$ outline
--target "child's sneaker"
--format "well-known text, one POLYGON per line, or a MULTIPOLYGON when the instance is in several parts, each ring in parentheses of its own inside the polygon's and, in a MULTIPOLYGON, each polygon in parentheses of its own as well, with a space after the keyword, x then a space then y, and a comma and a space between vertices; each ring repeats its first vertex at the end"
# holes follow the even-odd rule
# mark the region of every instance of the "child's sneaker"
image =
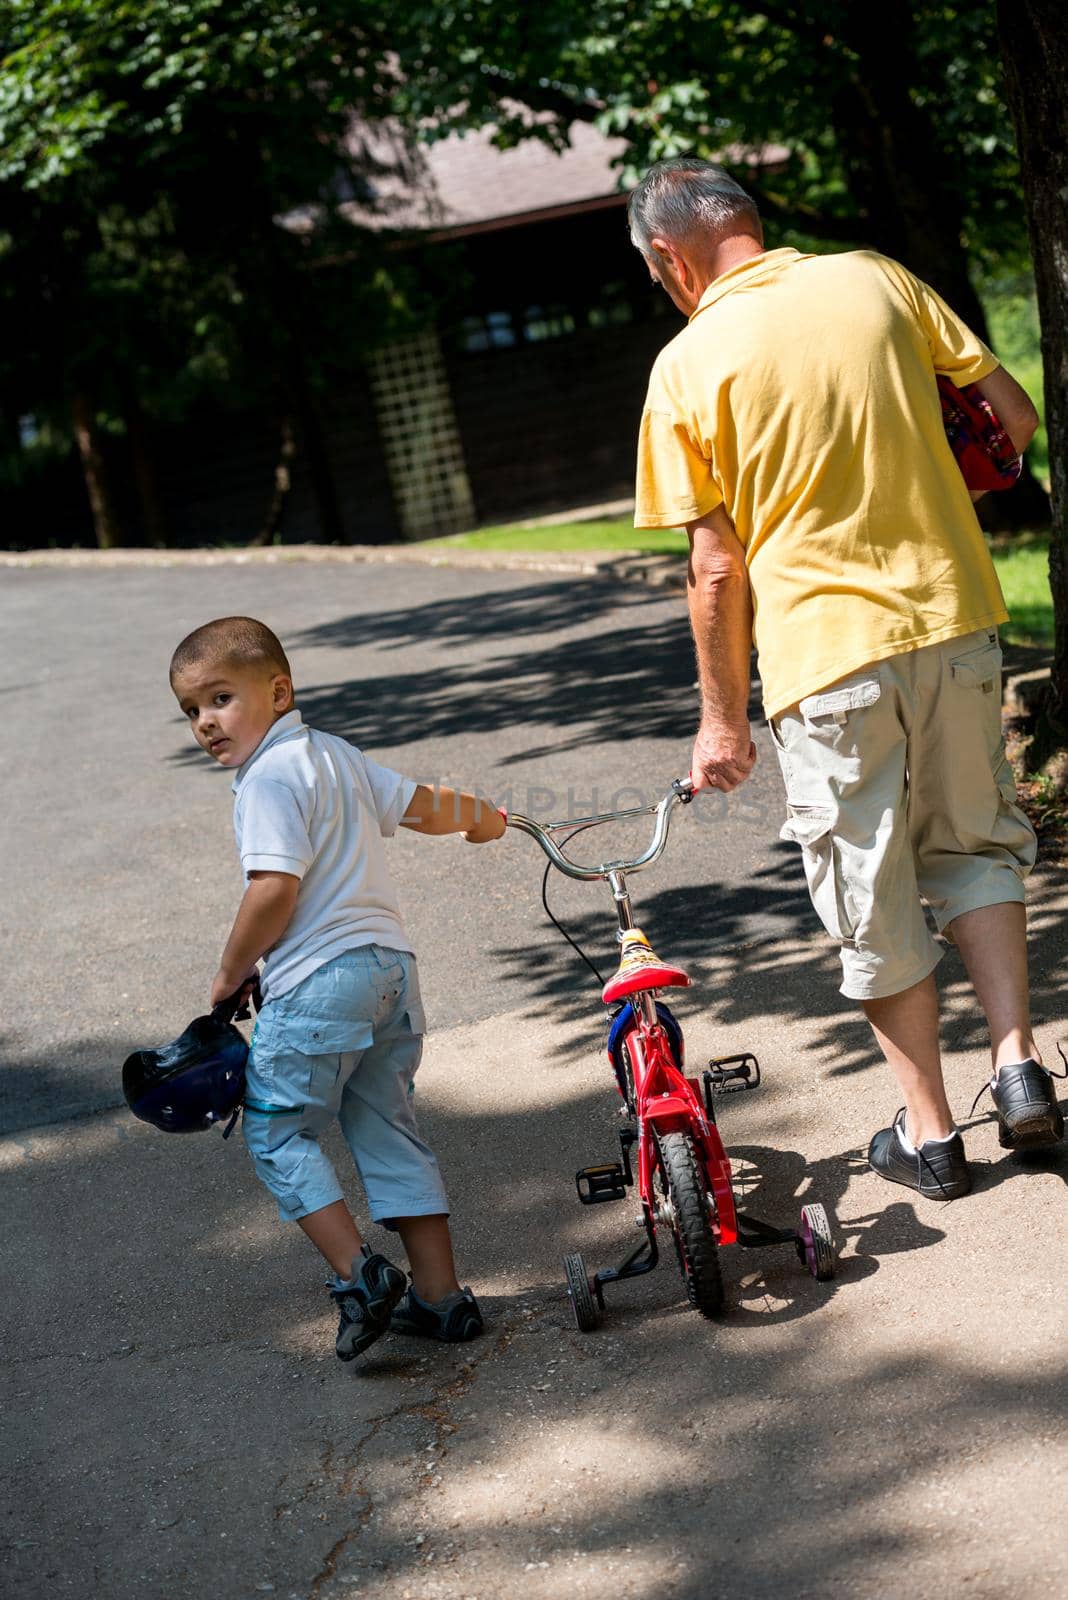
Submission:
POLYGON ((341 1313, 335 1348, 339 1359, 346 1361, 352 1360, 384 1334, 390 1326, 391 1315, 403 1295, 407 1279, 405 1273, 382 1255, 372 1253, 366 1244, 361 1251, 362 1261, 357 1272, 358 1257, 354 1259, 352 1277, 347 1283, 336 1278, 328 1287, 341 1313))
POLYGON ((471 1289, 467 1287, 434 1304, 426 1303, 410 1288, 393 1313, 390 1325, 391 1331, 409 1335, 435 1339, 443 1342, 466 1342, 479 1336, 484 1330, 482 1315, 471 1289))

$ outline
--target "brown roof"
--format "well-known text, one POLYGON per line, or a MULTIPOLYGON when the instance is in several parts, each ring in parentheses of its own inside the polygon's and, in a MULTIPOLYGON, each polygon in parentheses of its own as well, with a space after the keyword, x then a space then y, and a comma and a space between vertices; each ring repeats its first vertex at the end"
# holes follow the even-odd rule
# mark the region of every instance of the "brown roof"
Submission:
POLYGON ((463 232, 602 203, 622 203, 623 197, 613 159, 624 154, 625 141, 607 137, 588 124, 573 124, 568 147, 559 153, 535 136, 506 151, 494 146, 492 127, 455 135, 413 150, 394 134, 354 129, 353 143, 366 164, 380 169, 370 178, 374 199, 368 204, 360 200, 343 203, 338 209, 354 223, 375 229, 463 232))
MULTIPOLYGON (((561 152, 534 136, 504 151, 493 144, 493 127, 449 135, 431 144, 414 146, 396 124, 353 124, 348 146, 368 184, 368 196, 341 201, 337 211, 355 225, 377 231, 414 231, 454 235, 505 227, 521 222, 620 204, 626 199, 619 181, 626 140, 604 135, 591 124, 576 122, 571 126, 568 146, 561 152)), ((723 154, 731 163, 765 167, 782 161, 789 152, 777 146, 749 152, 733 146, 723 154)), ((296 232, 314 226, 317 208, 306 206, 280 220, 296 232)))

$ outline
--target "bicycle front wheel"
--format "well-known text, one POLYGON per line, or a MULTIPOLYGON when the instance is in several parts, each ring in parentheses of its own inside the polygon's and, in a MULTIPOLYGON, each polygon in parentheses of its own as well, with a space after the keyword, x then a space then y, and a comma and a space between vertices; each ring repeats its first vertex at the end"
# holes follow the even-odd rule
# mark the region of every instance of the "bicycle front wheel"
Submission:
POLYGON ((661 1193, 662 1210, 668 1215, 690 1303, 704 1316, 713 1317, 722 1310, 725 1297, 710 1209, 701 1166, 689 1133, 675 1132, 657 1135, 657 1180, 661 1193))

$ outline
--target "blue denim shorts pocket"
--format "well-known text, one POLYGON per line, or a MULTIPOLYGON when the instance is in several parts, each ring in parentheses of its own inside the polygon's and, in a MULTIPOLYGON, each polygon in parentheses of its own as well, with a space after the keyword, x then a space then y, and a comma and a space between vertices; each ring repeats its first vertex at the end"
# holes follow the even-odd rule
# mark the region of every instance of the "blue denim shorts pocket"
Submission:
POLYGON ((405 1004, 404 1014, 411 1032, 415 1036, 423 1036, 426 1031, 426 1021, 424 1009, 420 999, 409 995, 405 1004))
POLYGON ((371 1046, 374 1032, 372 1022, 358 1018, 324 1015, 319 1011, 286 1011, 279 1019, 271 1036, 272 1049, 279 1052, 295 1052, 309 1056, 330 1055, 357 1052, 371 1046))

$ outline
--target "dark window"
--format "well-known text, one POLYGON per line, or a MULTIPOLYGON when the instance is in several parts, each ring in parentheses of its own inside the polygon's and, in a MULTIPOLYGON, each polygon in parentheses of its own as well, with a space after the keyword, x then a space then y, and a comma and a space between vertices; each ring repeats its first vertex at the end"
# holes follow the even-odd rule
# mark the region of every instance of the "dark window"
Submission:
POLYGON ((626 324, 634 320, 633 309, 627 300, 619 300, 600 306, 593 306, 588 313, 589 326, 593 328, 601 328, 626 324))
POLYGON ((588 325, 592 328, 602 328, 626 324, 634 320, 634 309, 626 286, 622 280, 616 280, 603 285, 595 301, 589 308, 587 315, 588 325))
POLYGON ((469 352, 480 352, 498 348, 513 348, 517 341, 511 313, 502 311, 464 318, 460 323, 458 331, 460 348, 469 352))
POLYGON ((526 342, 533 343, 562 338, 574 334, 576 326, 574 316, 564 305, 543 306, 528 306, 523 313, 523 335, 526 342))

